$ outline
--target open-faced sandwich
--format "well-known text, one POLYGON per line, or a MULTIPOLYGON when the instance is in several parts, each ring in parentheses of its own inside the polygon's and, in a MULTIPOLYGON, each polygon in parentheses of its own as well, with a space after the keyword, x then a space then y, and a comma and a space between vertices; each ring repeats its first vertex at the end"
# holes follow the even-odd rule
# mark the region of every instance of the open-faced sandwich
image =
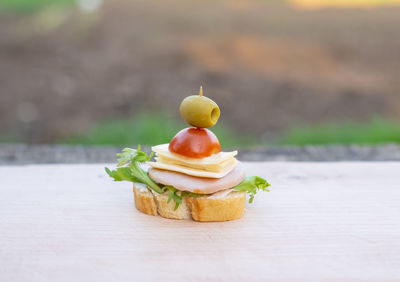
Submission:
POLYGON ((152 147, 152 152, 150 156, 140 150, 140 146, 136 149, 125 148, 119 156, 117 169, 113 170, 106 168, 106 172, 116 181, 130 181, 134 183, 133 189, 136 209, 150 215, 159 215, 166 218, 179 219, 193 219, 197 221, 224 221, 238 219, 243 215, 245 207, 246 191, 250 197, 249 202, 251 203, 257 190, 267 191, 269 184, 265 179, 257 176, 246 177, 243 166, 235 157, 238 151, 222 152, 218 138, 208 128, 215 125, 220 115, 220 110, 216 103, 203 95, 201 87, 199 95, 189 96, 182 101, 180 111, 183 119, 193 127, 186 128, 177 133, 169 144, 163 144, 152 147), (155 162, 150 160, 155 152, 155 162))

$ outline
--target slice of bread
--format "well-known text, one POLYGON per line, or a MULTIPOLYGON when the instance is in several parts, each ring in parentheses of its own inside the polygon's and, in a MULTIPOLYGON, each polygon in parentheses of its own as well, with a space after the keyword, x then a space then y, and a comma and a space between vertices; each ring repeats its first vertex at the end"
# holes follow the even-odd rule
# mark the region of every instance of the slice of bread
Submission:
POLYGON ((155 201, 157 205, 157 211, 159 215, 166 218, 177 219, 190 219, 191 217, 191 210, 190 212, 187 202, 187 198, 189 197, 184 197, 182 200, 182 205, 181 203, 176 211, 174 210, 175 206, 175 204, 174 200, 172 200, 168 203, 167 204, 169 196, 168 192, 163 193, 165 194, 160 194, 152 193, 154 196, 155 201))
POLYGON ((135 207, 140 211, 147 214, 152 215, 157 215, 157 207, 153 194, 147 188, 133 185, 133 187, 135 203, 135 207))
POLYGON ((211 198, 207 196, 195 197, 184 197, 182 202, 176 211, 174 211, 175 203, 172 199, 168 204, 168 192, 161 194, 152 193, 149 189, 141 187, 136 187, 134 183, 133 189, 135 201, 135 205, 138 210, 149 215, 159 215, 166 218, 177 219, 191 219, 198 221, 226 221, 241 218, 244 212, 246 196, 245 192, 237 191, 233 191, 223 197, 211 198))

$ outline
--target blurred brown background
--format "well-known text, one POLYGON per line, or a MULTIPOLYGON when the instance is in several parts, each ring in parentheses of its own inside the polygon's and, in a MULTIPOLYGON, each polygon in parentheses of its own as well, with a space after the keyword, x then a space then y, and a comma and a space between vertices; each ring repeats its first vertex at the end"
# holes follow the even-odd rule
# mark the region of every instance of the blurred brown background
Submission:
MULTIPOLYGON (((304 9, 284 1, 176 1, 90 0, 49 5, 43 4, 25 9, 22 0, 20 5, 4 6, 0 14, 0 140, 7 142, 53 143, 84 134, 107 120, 127 120, 144 113, 164 114, 179 120, 178 105, 186 95, 197 94, 199 86, 203 85, 205 95, 215 100, 221 107, 222 115, 219 123, 237 135, 247 135, 261 142, 276 141, 293 127, 306 125, 337 124, 352 122, 358 124, 366 123, 375 118, 397 122, 400 118, 400 6, 355 7, 326 7, 319 9, 304 9)), ((392 129, 394 138, 385 142, 400 142, 397 129, 392 129)))

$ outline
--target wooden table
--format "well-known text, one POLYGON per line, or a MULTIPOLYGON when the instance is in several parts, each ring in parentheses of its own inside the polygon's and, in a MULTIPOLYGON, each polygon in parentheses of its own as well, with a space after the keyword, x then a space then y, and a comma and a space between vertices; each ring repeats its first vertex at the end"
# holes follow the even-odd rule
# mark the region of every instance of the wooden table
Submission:
POLYGON ((266 280, 341 281, 357 280, 382 281, 400 281, 400 163, 276 163, 245 163, 248 173, 265 177, 272 183, 271 192, 258 194, 253 204, 248 205, 244 218, 236 221, 220 223, 201 223, 190 221, 178 221, 145 215, 134 209, 131 184, 113 182, 104 174, 103 165, 48 165, 0 167, 0 281, 145 281, 149 280, 232 281, 266 280))

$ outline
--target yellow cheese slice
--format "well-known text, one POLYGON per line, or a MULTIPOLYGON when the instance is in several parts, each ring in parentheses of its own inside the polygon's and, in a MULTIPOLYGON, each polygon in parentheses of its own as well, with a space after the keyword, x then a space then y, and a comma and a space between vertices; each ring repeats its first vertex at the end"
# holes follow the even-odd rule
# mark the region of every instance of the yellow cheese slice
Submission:
POLYGON ((236 159, 233 159, 234 161, 231 165, 227 166, 223 171, 219 172, 210 172, 212 171, 199 170, 187 167, 176 165, 169 164, 165 164, 158 162, 147 162, 147 164, 154 168, 172 171, 179 172, 185 174, 199 177, 210 178, 221 178, 228 174, 235 166, 236 164, 236 159))
POLYGON ((221 172, 225 171, 229 166, 230 168, 234 162, 235 164, 235 158, 233 157, 222 162, 217 164, 201 164, 203 163, 197 164, 189 163, 179 160, 167 157, 161 155, 157 155, 155 158, 156 161, 160 163, 166 164, 175 165, 186 167, 199 170, 202 170, 214 172, 221 172))
POLYGON ((160 157, 164 157, 187 164, 203 165, 218 164, 219 164, 229 159, 231 159, 237 155, 237 151, 225 152, 221 152, 210 156, 205 158, 199 158, 201 159, 186 157, 178 154, 172 153, 168 150, 169 144, 162 144, 152 147, 152 150, 160 157))

